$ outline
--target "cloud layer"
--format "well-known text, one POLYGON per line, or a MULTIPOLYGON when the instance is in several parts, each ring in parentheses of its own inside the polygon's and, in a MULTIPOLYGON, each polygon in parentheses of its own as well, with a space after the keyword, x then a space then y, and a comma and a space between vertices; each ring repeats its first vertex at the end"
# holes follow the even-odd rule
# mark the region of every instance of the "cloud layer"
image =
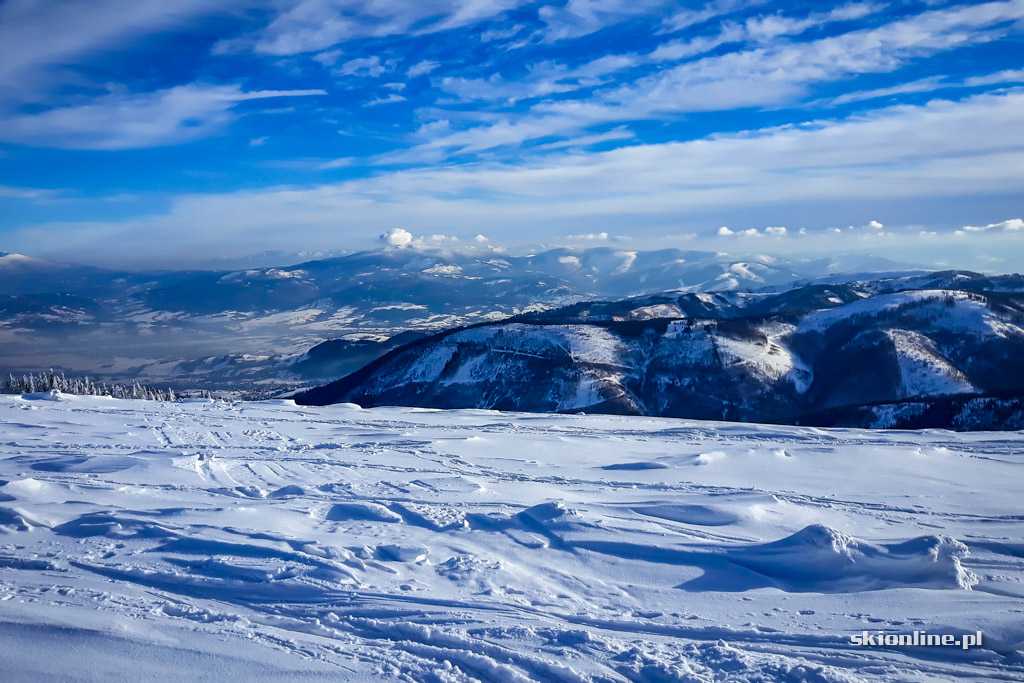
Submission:
POLYGON ((0 5, 0 199, 2 247, 36 253, 115 258, 141 249, 186 261, 188 252, 228 256, 263 249, 337 249, 385 242, 393 246, 452 243, 485 232, 499 242, 547 242, 554 233, 576 243, 674 238, 692 248, 755 243, 767 248, 810 248, 829 234, 852 246, 927 240, 936 248, 954 238, 1013 241, 1024 232, 1011 216, 1024 214, 1019 179, 1024 171, 1024 71, 1011 55, 1024 31, 1024 0, 911 4, 860 0, 820 6, 768 0, 714 0, 684 9, 667 0, 574 0, 535 3, 522 0, 365 0, 57 1, 46 4, 16 0, 0 5))

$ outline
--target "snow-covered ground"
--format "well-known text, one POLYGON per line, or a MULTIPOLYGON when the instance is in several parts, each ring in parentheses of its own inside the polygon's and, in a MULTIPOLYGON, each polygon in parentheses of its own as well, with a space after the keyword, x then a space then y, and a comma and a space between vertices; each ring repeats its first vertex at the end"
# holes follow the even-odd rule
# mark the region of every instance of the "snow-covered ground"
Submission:
POLYGON ((0 397, 0 672, 4 681, 276 680, 537 681, 847 681, 1022 680, 1024 628, 1024 435, 1020 433, 868 432, 608 416, 567 416, 411 409, 299 408, 288 402, 240 403, 207 402, 155 403, 85 397, 0 397), (849 636, 863 632, 985 633, 983 648, 854 647, 849 636))

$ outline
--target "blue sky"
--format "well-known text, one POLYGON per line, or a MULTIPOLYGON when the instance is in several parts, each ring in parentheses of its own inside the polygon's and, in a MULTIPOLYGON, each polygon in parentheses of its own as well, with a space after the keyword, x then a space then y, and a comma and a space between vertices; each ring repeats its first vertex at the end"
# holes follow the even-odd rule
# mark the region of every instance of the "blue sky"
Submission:
POLYGON ((570 244, 782 253, 861 251, 987 270, 1020 270, 1024 238, 1024 0, 973 3, 926 0, 823 2, 608 0, 528 2, 521 0, 7 0, 0 4, 0 250, 109 265, 183 266, 268 250, 309 253, 373 247, 386 232, 393 243, 510 247, 570 244))

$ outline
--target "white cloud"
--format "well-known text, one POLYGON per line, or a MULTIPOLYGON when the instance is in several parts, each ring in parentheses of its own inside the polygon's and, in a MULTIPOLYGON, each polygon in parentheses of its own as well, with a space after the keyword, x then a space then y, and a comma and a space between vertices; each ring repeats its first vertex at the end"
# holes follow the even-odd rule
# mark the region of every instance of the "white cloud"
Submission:
POLYGON ((990 74, 967 78, 964 82, 964 86, 971 87, 1008 83, 1024 83, 1024 69, 1015 69, 1013 70, 1005 70, 990 74))
POLYGON ((223 12, 235 4, 232 0, 135 0, 126 3, 122 0, 92 0, 88 2, 52 0, 45 2, 14 0, 0 3, 0 82, 11 95, 11 89, 37 88, 41 71, 49 67, 73 65, 85 55, 116 50, 137 42, 147 34, 180 27, 199 15, 223 12))
POLYGON ((413 65, 407 70, 406 74, 409 78, 413 78, 430 73, 432 71, 440 67, 440 63, 436 61, 424 60, 413 65))
POLYGON ((53 190, 9 186, 5 185, 0 185, 0 198, 11 199, 31 200, 48 199, 54 197, 59 193, 53 190))
POLYGON ((677 31, 704 23, 716 18, 730 14, 749 7, 764 4, 768 0, 713 0, 700 9, 688 8, 677 12, 663 22, 663 28, 667 31, 677 31))
POLYGON ((332 50, 327 50, 319 53, 313 56, 313 60, 327 67, 335 65, 344 53, 341 49, 334 49, 332 50))
POLYGON ((1024 230, 1024 220, 1018 218, 1016 219, 1011 219, 996 223, 983 226, 964 226, 962 230, 972 232, 979 232, 998 231, 1015 232, 1024 230))
POLYGON ((605 112, 594 110, 593 116, 648 116, 655 113, 720 110, 748 106, 767 106, 790 101, 803 95, 811 84, 833 81, 862 73, 884 73, 894 71, 911 59, 959 47, 986 42, 1012 31, 1004 24, 1021 18, 1024 6, 1020 0, 934 10, 874 28, 859 30, 806 42, 784 42, 702 59, 659 72, 606 95, 605 112))
POLYGON ((700 36, 689 39, 674 40, 663 43, 646 55, 647 59, 653 62, 677 61, 708 52, 724 44, 742 41, 745 37, 745 33, 739 25, 735 24, 726 25, 716 36, 700 36))
POLYGON ((798 35, 812 28, 836 22, 862 18, 883 9, 886 5, 870 2, 857 2, 840 6, 825 12, 812 13, 804 17, 789 17, 778 14, 761 15, 747 19, 743 24, 745 36, 750 39, 763 42, 772 40, 780 36, 798 35))
POLYGON ((558 262, 562 264, 575 269, 580 267, 581 263, 579 258, 575 256, 562 256, 558 258, 558 262))
POLYGON ((849 92, 834 98, 824 103, 834 106, 855 102, 888 97, 896 95, 931 92, 941 89, 969 88, 1016 83, 1024 83, 1024 68, 1015 70, 1006 70, 972 77, 959 81, 951 80, 942 76, 934 76, 892 86, 870 90, 849 92))
MULTIPOLYGON (((894 72, 912 60, 957 48, 988 42, 1020 29, 1010 23, 1024 15, 1024 0, 1010 0, 933 10, 878 26, 804 42, 776 41, 752 48, 687 61, 608 89, 599 89, 584 100, 574 99, 542 100, 523 115, 509 115, 495 120, 493 114, 480 117, 481 125, 462 130, 442 131, 423 146, 402 152, 406 159, 443 159, 446 153, 458 155, 524 143, 546 137, 573 136, 593 126, 617 122, 662 119, 667 115, 755 107, 781 106, 805 97, 813 86, 865 74, 894 72)), ((519 99, 575 90, 587 79, 577 70, 543 64, 521 82, 507 83, 500 79, 449 79, 446 87, 465 99, 519 99)), ((648 55, 611 55, 593 62, 590 76, 600 82, 605 75, 648 61, 670 57, 671 43, 648 55)), ((861 4, 853 7, 873 9, 875 4, 861 4)), ((744 31, 721 40, 738 38, 744 31)))
MULTIPOLYGON (((159 243, 167 254, 167 235, 174 234, 185 258, 200 245, 206 255, 246 245, 251 250, 278 248, 287 239, 291 249, 335 247, 342 233, 346 242, 375 237, 380 223, 472 236, 485 224, 492 239, 542 241, 549 238, 552 225, 578 227, 598 237, 627 223, 635 236, 693 229, 695 220, 749 223, 767 205, 775 227, 793 221, 812 227, 807 205, 858 207, 887 202, 913 214, 918 225, 944 225, 951 205, 986 207, 994 196, 1019 197, 1019 169, 1024 167, 1024 127, 1020 126, 1024 89, 924 105, 893 107, 867 115, 803 126, 771 128, 684 142, 634 145, 597 153, 559 153, 516 163, 487 162, 396 170, 314 187, 283 187, 222 194, 192 194, 174 198, 169 213, 120 222, 88 224, 66 223, 31 227, 9 233, 6 243, 13 250, 83 257, 89 251, 104 257, 117 250, 139 253, 159 243)), ((875 230, 852 230, 850 236, 876 234, 875 230)))
MULTIPOLYGON (((543 62, 532 67, 526 76, 508 82, 497 73, 485 78, 447 78, 440 82, 440 88, 457 96, 463 101, 488 100, 512 102, 596 86, 607 80, 606 76, 644 64, 678 60, 709 51, 723 44, 748 40, 763 40, 803 32, 808 28, 846 19, 857 18, 878 10, 882 6, 871 3, 856 3, 797 19, 775 15, 762 16, 747 20, 746 24, 726 23, 717 36, 700 36, 687 40, 676 40, 661 44, 648 54, 609 54, 572 68, 551 62, 543 62)), ((584 16, 572 11, 571 3, 561 10, 547 8, 549 14, 571 14, 580 25, 577 30, 585 32, 590 30, 584 16)), ((634 3, 627 5, 628 10, 614 11, 605 2, 599 12, 611 12, 610 17, 624 18, 637 9, 634 3)), ((588 0, 577 4, 592 7, 598 4, 588 0)))
POLYGON ((882 223, 876 220, 872 220, 867 223, 866 227, 875 230, 881 230, 885 227, 882 223))
POLYGON ((533 148, 536 152, 569 148, 581 149, 605 142, 621 140, 634 139, 637 135, 623 126, 619 126, 607 132, 590 135, 575 136, 549 143, 540 144, 533 148))
POLYGON ((567 0, 564 6, 546 5, 539 8, 538 15, 547 26, 542 33, 542 39, 547 42, 579 37, 593 33, 607 26, 638 16, 649 16, 674 3, 669 0, 567 0))
POLYGON ((510 104, 525 99, 542 97, 553 94, 570 92, 599 85, 607 80, 607 76, 636 66, 643 62, 639 56, 630 54, 609 54, 573 67, 550 61, 545 61, 532 65, 526 74, 510 81, 496 73, 484 78, 445 77, 435 84, 444 91, 454 95, 462 101, 497 101, 510 104))
POLYGON ((455 96, 461 102, 478 101, 501 101, 508 104, 524 99, 535 98, 557 93, 571 91, 577 89, 576 84, 560 83, 556 79, 546 78, 533 79, 529 77, 512 81, 505 81, 498 73, 486 78, 445 77, 436 84, 440 89, 455 96))
POLYGON ((720 237, 762 237, 766 236, 783 237, 787 235, 787 228, 779 226, 771 226, 767 227, 761 232, 754 228, 750 228, 741 230, 733 230, 723 225, 717 230, 715 234, 720 237))
POLYGON ((478 36, 481 43, 506 40, 514 37, 520 33, 526 26, 522 24, 517 24, 506 28, 490 29, 484 31, 478 36))
POLYGON ((834 106, 856 102, 888 97, 896 95, 929 92, 954 85, 941 77, 936 76, 884 88, 862 91, 849 92, 832 99, 828 103, 834 106))
POLYGON ((257 33, 237 39, 222 42, 218 49, 222 52, 249 49, 262 54, 283 56, 322 51, 352 39, 413 34, 424 35, 466 26, 497 17, 527 2, 523 0, 374 0, 298 0, 257 33))
POLYGON ((335 73, 339 75, 351 75, 375 78, 393 69, 396 63, 392 60, 382 63, 380 57, 375 55, 370 57, 358 58, 347 61, 335 70, 335 73))
POLYGON ((395 93, 391 93, 385 97, 373 99, 367 102, 362 106, 369 107, 385 104, 396 103, 406 101, 406 98, 395 93))
MULTIPOLYGON (((797 19, 774 14, 750 19, 744 25, 727 22, 716 36, 700 36, 687 40, 674 40, 660 45, 648 54, 608 54, 578 66, 570 67, 552 62, 542 62, 531 67, 525 76, 508 81, 496 73, 484 78, 448 77, 437 84, 445 91, 455 95, 462 101, 480 100, 513 103, 523 99, 536 98, 600 85, 608 80, 608 76, 645 64, 679 60, 709 51, 723 44, 751 40, 767 40, 778 36, 799 33, 810 27, 862 16, 878 10, 882 6, 872 3, 856 3, 797 19)), ((566 13, 573 14, 577 22, 582 22, 579 31, 589 31, 583 17, 571 13, 571 2, 563 10, 547 8, 553 14, 566 13)), ((613 13, 620 20, 628 14, 613 13)), ((598 4, 587 0, 583 5, 598 4)), ((630 6, 629 13, 637 8, 630 6)), ((601 11, 611 11, 607 6, 601 11)))
MULTIPOLYGON (((599 153, 549 156, 518 165, 484 164, 407 170, 353 182, 347 187, 360 192, 370 188, 389 196, 491 196, 514 214, 543 204, 545 213, 599 215, 604 211, 639 214, 735 204, 750 205, 770 201, 848 198, 918 197, 1009 191, 1018 186, 1016 171, 1024 158, 1024 128, 1019 125, 1019 113, 1024 106, 1024 90, 1003 95, 983 95, 958 102, 936 101, 920 107, 894 107, 864 116, 794 128, 782 127, 680 143, 638 145, 599 153)), ((474 202, 458 202, 465 208, 474 202)))
POLYGON ((0 118, 0 140, 28 145, 74 149, 127 149, 176 144, 201 138, 218 131, 237 116, 231 109, 243 101, 282 97, 297 97, 326 94, 321 90, 272 91, 243 92, 238 85, 212 85, 190 84, 148 93, 134 94, 114 93, 97 98, 86 104, 51 109, 35 114, 8 115, 0 118))
POLYGON ((436 244, 451 243, 456 243, 460 241, 458 237, 440 234, 433 234, 428 237, 419 239, 414 241, 421 243, 432 243, 436 244))
POLYGON ((564 238, 569 241, 607 241, 610 235, 606 232, 602 232, 600 233, 589 233, 570 235, 568 235, 564 238))
POLYGON ((412 243, 413 237, 411 233, 401 228, 392 228, 379 236, 379 239, 391 246, 407 246, 412 243))
POLYGON ((417 138, 426 138, 425 142, 378 158, 379 164, 439 161, 449 156, 471 154, 503 147, 518 145, 533 140, 549 137, 575 136, 577 132, 587 127, 585 122, 571 115, 558 115, 541 117, 526 117, 516 120, 502 119, 492 124, 454 131, 448 121, 436 121, 423 125, 417 133, 417 138))

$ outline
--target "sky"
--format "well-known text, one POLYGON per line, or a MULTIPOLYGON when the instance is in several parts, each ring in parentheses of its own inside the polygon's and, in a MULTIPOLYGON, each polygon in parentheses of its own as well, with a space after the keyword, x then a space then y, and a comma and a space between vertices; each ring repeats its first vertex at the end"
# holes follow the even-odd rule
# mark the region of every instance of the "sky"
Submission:
POLYGON ((509 249, 561 245, 699 249, 780 254, 869 252, 915 263, 1010 272, 1024 263, 1024 1, 858 0, 841 3, 752 0, 559 0, 1 0, 0 5, 0 251, 119 267, 193 267, 261 252, 316 254, 393 245, 509 249))

